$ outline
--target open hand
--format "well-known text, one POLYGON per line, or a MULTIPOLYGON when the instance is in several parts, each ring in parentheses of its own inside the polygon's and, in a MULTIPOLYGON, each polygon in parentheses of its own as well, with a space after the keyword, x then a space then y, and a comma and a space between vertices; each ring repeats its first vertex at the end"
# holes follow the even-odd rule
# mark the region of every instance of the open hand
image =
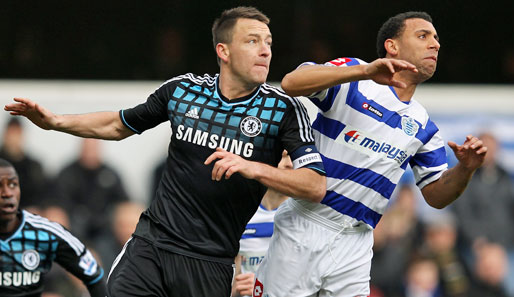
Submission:
POLYGON ((394 79, 394 74, 400 71, 409 70, 407 71, 418 72, 417 68, 412 64, 406 61, 402 60, 385 58, 381 58, 376 60, 371 63, 366 65, 365 71, 368 78, 374 81, 379 84, 388 85, 395 87, 402 88, 406 87, 406 83, 394 79))
POLYGON ((11 115, 18 116, 23 116, 25 117, 41 128, 47 130, 52 129, 56 126, 57 120, 57 116, 48 110, 27 98, 14 98, 15 103, 5 105, 4 110, 10 112, 11 115))
POLYGON ((487 147, 483 146, 483 142, 479 139, 471 135, 467 135, 465 141, 462 145, 458 145, 454 142, 450 141, 448 143, 449 147, 453 150, 456 157, 462 165, 469 169, 474 170, 478 168, 483 164, 485 156, 487 151, 487 147))

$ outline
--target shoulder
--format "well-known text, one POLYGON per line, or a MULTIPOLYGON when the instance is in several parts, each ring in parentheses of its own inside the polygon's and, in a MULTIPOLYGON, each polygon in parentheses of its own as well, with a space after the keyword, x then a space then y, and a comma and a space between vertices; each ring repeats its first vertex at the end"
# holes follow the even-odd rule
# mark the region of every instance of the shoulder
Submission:
POLYGON ((420 122, 425 126, 429 123, 436 125, 430 119, 429 115, 427 111, 417 100, 413 99, 412 98, 410 104, 409 108, 409 112, 414 118, 420 122))
POLYGON ((187 73, 182 75, 174 77, 166 81, 159 86, 159 88, 176 86, 174 85, 181 83, 187 86, 192 85, 198 85, 207 87, 209 86, 214 87, 217 75, 212 76, 211 74, 198 75, 191 73, 187 73))
MULTIPOLYGON (((364 65, 369 63, 366 62, 358 58, 350 57, 340 57, 327 62, 322 65, 326 66, 339 67, 343 67, 359 65, 364 65)), ((307 65, 316 65, 316 63, 310 62, 305 62, 300 65, 300 66, 307 65)))
POLYGON ((285 106, 282 107, 291 106, 295 108, 302 105, 299 99, 295 97, 292 97, 288 95, 283 91, 279 88, 274 86, 267 83, 265 83, 261 85, 261 93, 263 93, 266 97, 271 98, 271 97, 275 98, 285 106))
POLYGON ((60 224, 56 222, 49 220, 46 218, 29 212, 25 210, 22 211, 24 218, 25 222, 33 227, 39 231, 45 231, 53 235, 67 243, 75 251, 77 255, 80 255, 84 249, 84 244, 74 236, 65 228, 60 224))

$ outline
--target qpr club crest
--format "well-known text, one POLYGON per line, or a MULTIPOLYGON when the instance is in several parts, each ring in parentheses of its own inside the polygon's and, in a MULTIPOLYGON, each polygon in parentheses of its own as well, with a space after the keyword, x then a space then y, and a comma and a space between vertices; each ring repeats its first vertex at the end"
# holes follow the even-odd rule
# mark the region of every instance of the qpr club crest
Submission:
POLYGON ((418 123, 415 122, 415 120, 409 117, 402 117, 401 122, 402 130, 409 136, 411 136, 416 135, 419 129, 419 127, 418 123))
POLYGON ((40 262, 40 257, 38 252, 34 250, 30 249, 32 250, 26 250, 22 255, 22 264, 25 268, 29 270, 33 270, 38 267, 38 266, 40 262))
POLYGON ((258 135, 261 132, 262 126, 261 120, 256 117, 252 116, 248 116, 242 120, 240 124, 240 128, 244 135, 248 136, 249 137, 254 137, 258 135))

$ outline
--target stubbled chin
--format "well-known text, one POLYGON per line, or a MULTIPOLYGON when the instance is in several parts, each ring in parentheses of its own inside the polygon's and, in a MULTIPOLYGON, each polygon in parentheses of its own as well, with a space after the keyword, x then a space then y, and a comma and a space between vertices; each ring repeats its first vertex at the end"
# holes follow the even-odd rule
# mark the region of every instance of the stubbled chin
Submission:
POLYGON ((262 73, 256 73, 256 75, 254 77, 255 82, 259 83, 260 84, 264 83, 264 81, 265 83, 267 78, 268 72, 266 71, 262 73))

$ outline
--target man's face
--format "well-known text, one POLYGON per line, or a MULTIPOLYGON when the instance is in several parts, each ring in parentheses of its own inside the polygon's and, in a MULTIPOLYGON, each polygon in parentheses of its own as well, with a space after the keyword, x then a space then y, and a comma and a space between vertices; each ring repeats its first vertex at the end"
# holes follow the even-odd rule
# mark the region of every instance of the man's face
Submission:
POLYGON ((439 49, 440 49, 439 38, 433 24, 427 21, 419 18, 415 18, 405 20, 405 27, 403 33, 397 38, 398 50, 398 55, 394 58, 403 59, 417 66, 420 82, 427 80, 433 75, 436 69, 439 49))
POLYGON ((0 222, 6 222, 11 221, 15 219, 19 204, 20 198, 20 189, 19 180, 14 168, 10 167, 0 167, 0 222))
POLYGON ((232 32, 232 41, 227 46, 229 52, 228 59, 228 67, 235 78, 250 86, 261 84, 265 82, 268 74, 271 57, 271 44, 272 40, 270 31, 267 25, 257 20, 243 18, 237 20, 232 32))

